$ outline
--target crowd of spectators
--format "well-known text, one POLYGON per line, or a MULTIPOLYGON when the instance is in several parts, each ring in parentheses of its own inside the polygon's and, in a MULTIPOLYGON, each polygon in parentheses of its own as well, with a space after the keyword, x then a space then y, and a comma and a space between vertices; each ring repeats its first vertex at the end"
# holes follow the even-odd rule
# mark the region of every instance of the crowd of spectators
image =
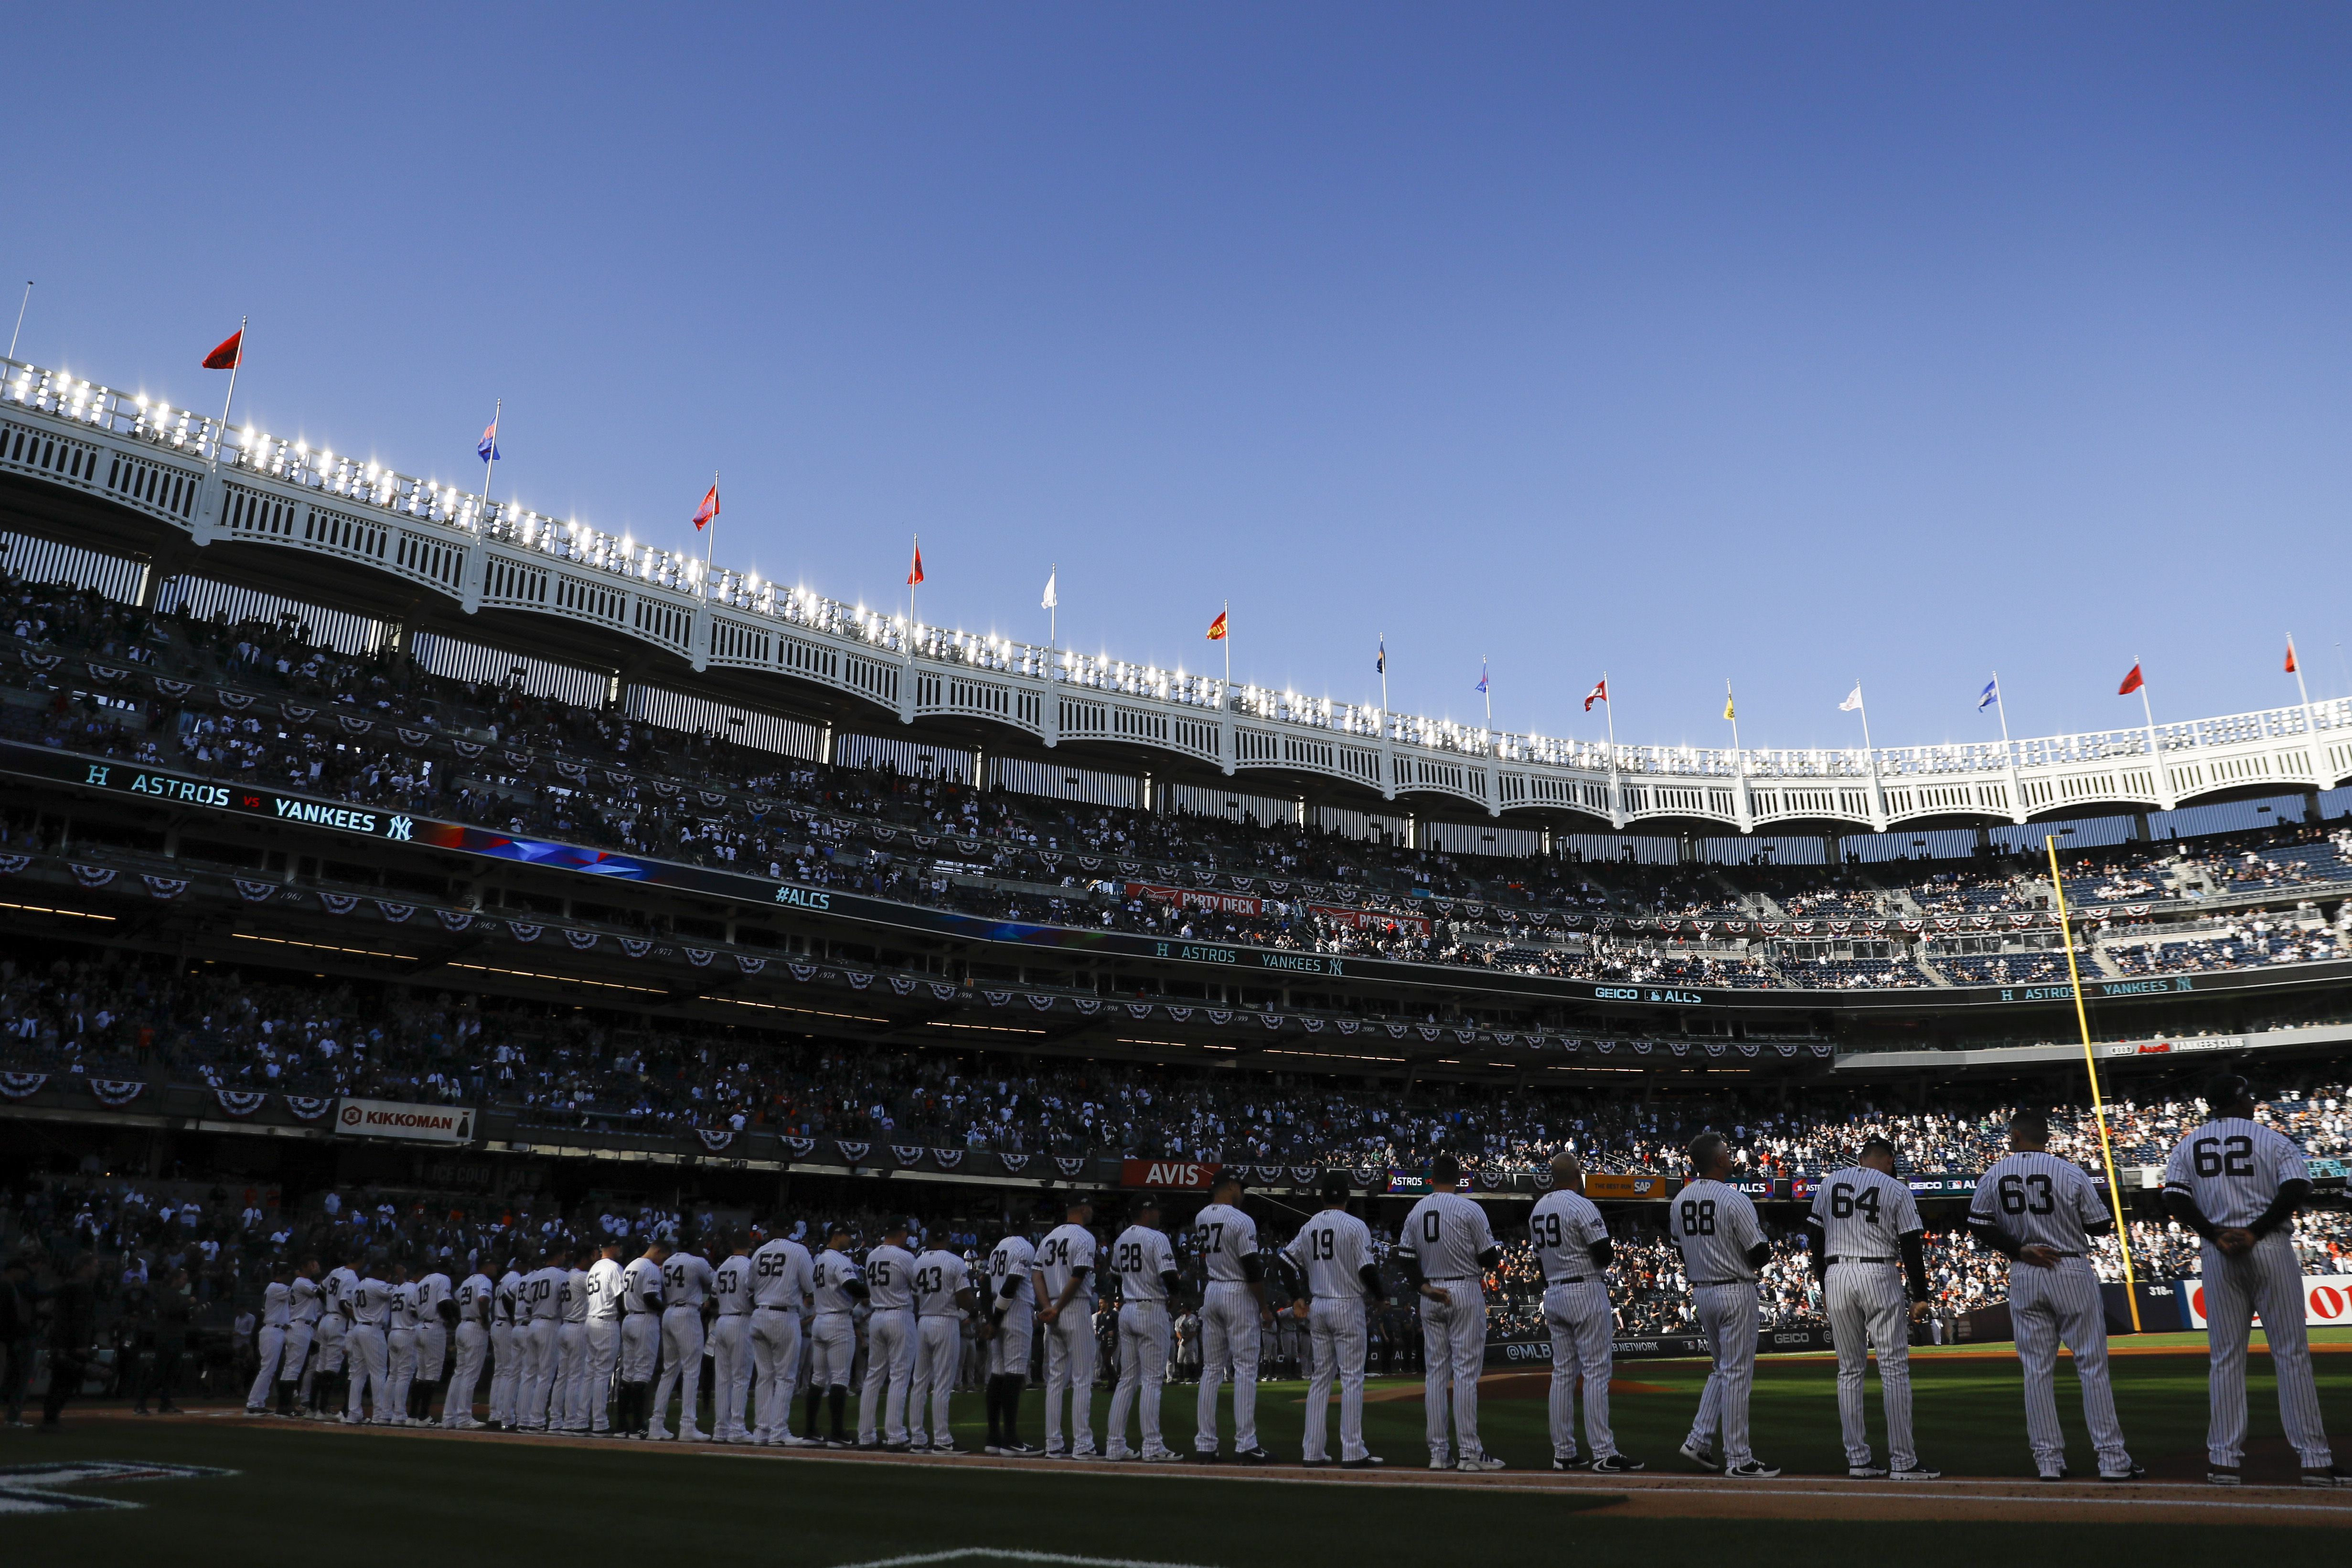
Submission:
MULTIPOLYGON (((969 786, 934 772, 832 767, 495 685, 431 675, 396 649, 360 657, 324 647, 298 622, 154 616, 88 592, 0 580, 16 656, 0 659, 0 734, 471 823, 1017 919, 1352 955, 1502 967, 1597 980, 1819 988, 1930 986, 1935 979, 1907 957, 1776 958, 1764 940, 1643 937, 1630 921, 1876 918, 2047 908, 2049 885, 2024 862, 1926 873, 1916 886, 1877 885, 1862 868, 1755 865, 1725 872, 1548 856, 1515 859, 1457 855, 1276 822, 1105 808, 969 786), (168 679, 167 692, 50 676, 60 651, 168 679), (1215 910, 1189 894, 1213 885, 1215 910)), ((2352 876, 2338 855, 2348 837, 2316 827, 2267 831, 2254 848, 2136 845, 2082 870, 2084 902, 2099 904, 2228 887, 2332 886, 2352 876)), ((2121 949, 2141 971, 2339 956, 2342 938, 2325 934, 2259 944, 2121 949)))

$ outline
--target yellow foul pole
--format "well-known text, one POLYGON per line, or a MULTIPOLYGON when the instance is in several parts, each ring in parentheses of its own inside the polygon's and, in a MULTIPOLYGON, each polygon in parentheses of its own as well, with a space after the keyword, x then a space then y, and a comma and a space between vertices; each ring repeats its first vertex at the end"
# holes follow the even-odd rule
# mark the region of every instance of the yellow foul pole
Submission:
POLYGON ((2054 836, 2045 836, 2053 886, 2084 1051, 2102 1153, 2125 1274, 2127 1298, 2134 1333, 2142 1332, 2128 1234, 2095 1066, 2095 1055, 2089 1029, 2054 836))

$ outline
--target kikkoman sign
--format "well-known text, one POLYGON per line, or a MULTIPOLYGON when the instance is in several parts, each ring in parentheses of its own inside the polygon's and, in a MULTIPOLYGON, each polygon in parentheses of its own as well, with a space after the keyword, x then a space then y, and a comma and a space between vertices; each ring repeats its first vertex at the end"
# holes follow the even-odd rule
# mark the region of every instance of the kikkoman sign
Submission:
POLYGON ((449 1144, 471 1144, 475 1112, 472 1107, 343 1098, 340 1102, 334 1118, 335 1130, 342 1135, 391 1138, 449 1144))

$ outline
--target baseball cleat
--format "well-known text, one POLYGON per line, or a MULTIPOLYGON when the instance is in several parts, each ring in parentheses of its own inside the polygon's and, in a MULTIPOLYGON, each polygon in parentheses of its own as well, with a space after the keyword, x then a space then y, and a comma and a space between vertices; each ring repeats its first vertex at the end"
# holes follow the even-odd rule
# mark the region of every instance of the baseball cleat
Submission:
POLYGON ((2307 1487, 2352 1487, 2352 1472, 2348 1472, 2340 1466, 2331 1465, 2327 1467, 2306 1467, 2302 1471, 2302 1484, 2307 1487))
POLYGON ((1108 1461, 1117 1463, 1130 1462, 1138 1457, 1134 1451, 1124 1447, 1115 1447, 1106 1450, 1103 1457, 1108 1461))
POLYGON ((1260 1446, 1245 1450, 1237 1451, 1234 1457, 1235 1462, 1246 1465, 1259 1466, 1275 1462, 1272 1455, 1260 1446))
POLYGON ((2070 1472, 2062 1466, 2054 1470, 2044 1470, 2038 1472, 2038 1479, 2046 1482, 2058 1482, 2067 1480, 2070 1472))
POLYGON ((1551 1469, 1556 1471, 1587 1471, 1594 1467, 1594 1459, 1576 1455, 1565 1456, 1555 1455, 1551 1462, 1551 1469))
POLYGON ((1779 1469, 1766 1465, 1762 1461, 1752 1458, 1745 1463, 1728 1468, 1723 1473, 1728 1477, 1738 1479, 1760 1479, 1779 1478, 1780 1472, 1779 1469))
POLYGON ((1324 1458, 1304 1458, 1300 1461, 1300 1468, 1332 1468, 1333 1462, 1328 1457, 1324 1458))
POLYGON ((1860 1464, 1850 1464, 1848 1470, 1849 1479, 1884 1479, 1889 1475, 1889 1469, 1870 1461, 1860 1464))
POLYGON ((2134 1461, 2125 1469, 2112 1471, 2102 1469, 2098 1477, 2103 1482, 2126 1482, 2143 1479, 2147 1473, 2145 1467, 2134 1461))
POLYGON ((1433 1470, 1450 1470, 1454 1468, 1452 1459, 1446 1456, 1432 1455, 1429 1468, 1433 1470))
POLYGON ((1643 1462, 1633 1460, 1619 1453, 1593 1459, 1591 1466, 1591 1472, 1598 1474, 1626 1474, 1643 1471, 1645 1468, 1643 1462))
POLYGON ((1505 1461, 1482 1452, 1477 1454, 1465 1456, 1456 1462, 1455 1468, 1458 1471, 1478 1473, 1496 1471, 1506 1468, 1505 1461))
POLYGON ((993 1442, 984 1445, 982 1451, 985 1455, 994 1457, 1003 1455, 1003 1451, 1002 1446, 993 1442))
POLYGON ((1682 1457, 1703 1469, 1715 1469, 1719 1468, 1709 1450, 1696 1439, 1687 1439, 1680 1448, 1678 1451, 1682 1457))
POLYGON ((2207 1479, 2210 1485, 2234 1487, 2242 1484, 2242 1474, 2238 1466, 2226 1466, 2209 1463, 2207 1479))
POLYGON ((1377 1468, 1383 1466, 1385 1461, 1379 1456, 1368 1455, 1361 1458, 1342 1460, 1339 1468, 1353 1469, 1358 1469, 1377 1468))
POLYGON ((1181 1462, 1184 1457, 1172 1450, 1161 1448, 1157 1450, 1148 1451, 1141 1456, 1143 1463, 1162 1463, 1181 1462))
POLYGON ((1077 1461, 1098 1462, 1105 1457, 1098 1451, 1091 1448, 1081 1449, 1073 1449, 1066 1457, 1077 1461))
POLYGON ((1195 1449, 1185 1456, 1187 1462, 1201 1464, 1214 1464, 1219 1462, 1219 1455, 1215 1450, 1204 1451, 1195 1449))
POLYGON ((1026 1458, 1040 1458, 1040 1450, 1024 1443, 1015 1441, 1003 1444, 997 1451, 1002 1457, 1026 1458))
POLYGON ((1893 1469, 1886 1472, 1889 1478, 1895 1480, 1922 1481, 1940 1479, 1940 1472, 1916 1463, 1908 1467, 1893 1469))

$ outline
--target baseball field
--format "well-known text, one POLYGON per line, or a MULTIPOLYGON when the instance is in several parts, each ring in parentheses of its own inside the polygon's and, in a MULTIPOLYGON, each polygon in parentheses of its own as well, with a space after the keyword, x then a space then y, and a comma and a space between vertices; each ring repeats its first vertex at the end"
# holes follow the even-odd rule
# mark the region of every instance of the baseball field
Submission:
MULTIPOLYGON (((1511 1469, 1488 1477, 1431 1473, 1425 1467, 1419 1383, 1376 1379, 1368 1400, 1367 1437, 1391 1468, 1375 1473, 900 1457, 446 1434, 248 1418, 231 1409, 144 1419, 100 1403, 73 1407, 63 1432, 0 1431, 0 1552, 9 1563, 253 1563, 299 1552, 342 1561, 390 1552, 434 1563, 485 1563, 583 1551, 642 1565, 689 1559, 845 1568, 905 1561, 1278 1568, 1463 1559, 1528 1563, 1570 1553, 1672 1562, 1977 1563, 2095 1555, 2124 1564, 2213 1561, 2246 1551, 2245 1531, 2330 1531, 2279 1537, 2280 1545, 2332 1553, 2351 1543, 2352 1492, 2301 1490, 2280 1431, 2266 1356, 2253 1358, 2248 1486, 2232 1490, 2204 1486, 2205 1357, 2192 1336, 2152 1336, 2117 1347, 2118 1409, 2149 1480, 2131 1487, 2035 1482, 2022 1440, 2019 1367, 2003 1348, 1920 1353, 1914 1361, 1922 1458, 1948 1477, 1939 1483, 1849 1482, 1843 1474, 1830 1360, 1783 1356, 1760 1362, 1753 1412, 1758 1453, 1787 1472, 1780 1481, 1734 1483, 1696 1470, 1676 1456, 1705 1373, 1696 1361, 1622 1364, 1612 1397, 1620 1448, 1651 1464, 1645 1476, 1601 1479, 1550 1472, 1543 1372, 1496 1374, 1483 1386, 1483 1435, 1511 1469), (215 1473, 108 1479, 99 1466, 192 1466, 215 1473)), ((2320 1386, 2330 1430, 2352 1439, 2352 1330, 2315 1334, 2320 1386)), ((1280 1458, 1297 1455, 1304 1385, 1261 1385, 1262 1440, 1280 1458)), ((2059 1395, 2078 1469, 2091 1469, 2071 1372, 2062 1365, 2059 1395)), ((1171 1388, 1165 1424, 1172 1446, 1188 1443, 1195 1389, 1171 1388)), ((959 1440, 979 1447, 977 1395, 961 1430, 959 1440)), ((1022 1436, 1040 1437, 1034 1391, 1022 1436)))

